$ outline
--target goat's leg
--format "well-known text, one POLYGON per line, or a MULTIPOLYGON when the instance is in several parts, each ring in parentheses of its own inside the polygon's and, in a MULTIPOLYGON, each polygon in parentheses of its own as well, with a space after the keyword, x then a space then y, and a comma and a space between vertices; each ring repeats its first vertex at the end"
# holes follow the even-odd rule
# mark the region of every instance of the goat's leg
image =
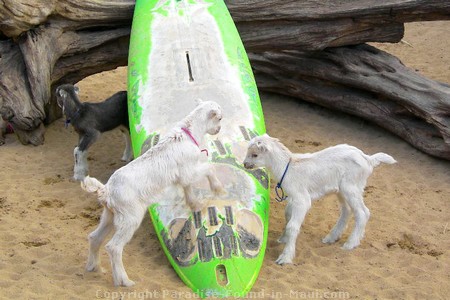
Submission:
POLYGON ((79 142, 78 146, 74 150, 74 180, 82 181, 88 174, 89 169, 87 159, 87 151, 92 144, 97 140, 101 133, 97 131, 89 131, 84 134, 80 135, 79 142))
POLYGON ((207 166, 207 171, 206 176, 209 182, 210 188, 213 192, 214 194, 218 196, 222 196, 226 195, 226 190, 224 189, 222 184, 217 177, 215 173, 215 171, 213 165, 208 163, 207 166))
POLYGON ((74 148, 73 157, 74 155, 74 166, 73 173, 74 171, 73 179, 77 181, 82 181, 88 174, 89 169, 88 168, 87 157, 87 153, 86 151, 82 152, 80 151, 78 146, 74 148))
POLYGON ((193 191, 192 186, 189 184, 184 184, 183 187, 185 198, 186 203, 190 208, 193 211, 197 211, 201 210, 202 206, 200 201, 196 200, 195 195, 193 191))
POLYGON ((333 243, 340 239, 341 236, 346 227, 349 217, 351 213, 351 209, 350 208, 343 197, 339 194, 338 193, 338 197, 341 207, 340 217, 339 218, 335 225, 328 235, 322 239, 322 242, 325 243, 330 244, 328 243, 333 243))
POLYGON ((285 244, 287 239, 286 232, 286 228, 291 218, 292 214, 292 206, 290 201, 286 206, 285 209, 285 227, 282 234, 278 240, 279 243, 285 244))
POLYGON ((107 243, 106 248, 110 258, 112 268, 113 280, 115 286, 133 286, 135 283, 129 279, 124 267, 122 259, 123 249, 125 246, 131 239, 142 221, 146 209, 141 209, 141 207, 133 207, 133 209, 128 210, 126 215, 114 214, 114 222, 115 232, 111 240, 107 243))
POLYGON ((192 169, 186 169, 186 172, 181 172, 180 174, 179 183, 183 188, 185 196, 185 201, 192 211, 197 211, 202 209, 203 205, 202 201, 196 198, 193 192, 191 184, 205 178, 205 175, 208 180, 211 190, 218 196, 225 195, 226 193, 221 183, 216 176, 212 165, 208 163, 203 163, 192 169))
POLYGON ((182 177, 185 178, 190 178, 190 182, 197 182, 204 179, 205 176, 208 180, 210 187, 214 194, 218 195, 218 196, 226 194, 226 192, 223 187, 222 183, 218 180, 217 175, 216 177, 214 166, 208 162, 198 164, 195 169, 186 169, 190 172, 182 177))
POLYGON ((201 210, 202 206, 201 201, 196 199, 194 192, 193 193, 192 183, 196 182, 205 176, 205 170, 202 165, 197 165, 192 168, 181 168, 179 176, 177 183, 181 185, 183 189, 186 203, 192 211, 196 211, 201 210))
POLYGON ((365 227, 367 223, 370 218, 370 210, 365 206, 363 198, 363 193, 361 196, 361 207, 364 212, 365 216, 365 222, 360 233, 360 239, 361 241, 364 237, 365 233, 365 227))
POLYGON ((133 158, 133 154, 132 152, 130 134, 128 128, 122 127, 121 126, 120 130, 123 134, 125 142, 125 148, 121 160, 125 162, 130 162, 133 158))
POLYGON ((213 193, 218 196, 222 196, 226 194, 226 192, 222 184, 217 177, 215 171, 213 164, 208 162, 206 162, 198 165, 195 171, 191 172, 192 173, 187 176, 191 175, 191 182, 196 182, 202 179, 206 176, 208 180, 210 188, 213 193))
POLYGON ((88 261, 86 265, 86 269, 88 272, 97 271, 101 269, 100 262, 99 250, 101 245, 105 239, 108 234, 110 233, 113 228, 113 216, 112 212, 108 209, 104 208, 99 224, 95 231, 89 234, 88 238, 89 240, 89 252, 88 261))
POLYGON ((294 198, 287 204, 290 205, 291 215, 290 219, 286 226, 284 235, 286 243, 283 251, 276 261, 276 263, 281 265, 283 264, 292 263, 293 259, 295 256, 295 246, 297 237, 300 231, 301 226, 308 211, 311 206, 311 202, 310 198, 306 196, 302 196, 302 198, 294 198))
POLYGON ((364 234, 365 227, 367 223, 370 216, 370 212, 363 202, 363 189, 355 188, 348 188, 344 190, 341 189, 342 194, 346 200, 348 204, 352 210, 355 218, 355 223, 354 228, 351 234, 348 239, 344 244, 342 248, 348 250, 352 249, 358 246, 364 234))

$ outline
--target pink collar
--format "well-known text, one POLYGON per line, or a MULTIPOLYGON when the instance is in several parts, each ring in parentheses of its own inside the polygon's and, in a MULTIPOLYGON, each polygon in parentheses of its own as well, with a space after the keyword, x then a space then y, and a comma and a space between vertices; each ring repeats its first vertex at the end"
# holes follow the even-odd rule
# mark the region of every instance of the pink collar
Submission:
MULTIPOLYGON (((189 136, 196 146, 200 148, 199 144, 198 143, 191 133, 187 128, 183 127, 181 129, 189 136)), ((209 155, 208 150, 206 149, 202 149, 201 152, 205 152, 208 157, 209 155)))

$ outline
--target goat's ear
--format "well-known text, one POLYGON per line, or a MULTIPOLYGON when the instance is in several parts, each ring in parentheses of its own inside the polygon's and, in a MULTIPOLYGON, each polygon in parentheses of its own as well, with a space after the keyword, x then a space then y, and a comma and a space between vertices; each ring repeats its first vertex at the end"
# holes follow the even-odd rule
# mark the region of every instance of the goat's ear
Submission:
POLYGON ((264 143, 261 141, 257 141, 256 144, 257 148, 262 152, 267 152, 268 150, 268 146, 264 143))
POLYGON ((79 87, 75 86, 74 85, 74 90, 77 95, 79 92, 79 87))
POLYGON ((212 119, 216 117, 218 114, 219 113, 215 110, 211 110, 208 114, 208 119, 212 119))
POLYGON ((57 95, 61 96, 59 97, 65 98, 67 96, 67 92, 66 91, 62 89, 58 89, 57 91, 57 95))
POLYGON ((197 106, 201 104, 202 102, 203 104, 203 100, 201 98, 197 98, 195 101, 195 102, 197 106))
POLYGON ((60 108, 63 108, 64 104, 64 98, 65 100, 67 96, 67 92, 65 90, 58 88, 57 88, 56 92, 57 98, 56 96, 57 104, 60 108))

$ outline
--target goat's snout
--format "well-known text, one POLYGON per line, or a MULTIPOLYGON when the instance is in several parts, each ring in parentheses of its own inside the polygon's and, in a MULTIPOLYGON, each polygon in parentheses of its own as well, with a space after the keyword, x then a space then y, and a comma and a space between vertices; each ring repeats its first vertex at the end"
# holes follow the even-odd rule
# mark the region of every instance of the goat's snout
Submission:
POLYGON ((254 168, 254 164, 252 163, 251 163, 244 161, 244 167, 247 169, 253 169, 254 168))

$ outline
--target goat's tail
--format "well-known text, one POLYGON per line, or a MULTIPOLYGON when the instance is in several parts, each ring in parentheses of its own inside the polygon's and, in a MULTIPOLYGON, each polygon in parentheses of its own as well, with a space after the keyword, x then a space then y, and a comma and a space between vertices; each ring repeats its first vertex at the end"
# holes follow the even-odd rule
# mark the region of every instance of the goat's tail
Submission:
POLYGON ((385 153, 381 152, 380 152, 373 155, 369 156, 369 160, 371 164, 373 167, 377 167, 380 163, 393 164, 398 162, 391 156, 385 153))
POLYGON ((98 200, 102 205, 106 205, 107 199, 107 191, 105 185, 103 184, 95 178, 88 176, 86 176, 82 182, 81 180, 81 185, 82 189, 88 192, 92 193, 96 192, 98 196, 98 200))

